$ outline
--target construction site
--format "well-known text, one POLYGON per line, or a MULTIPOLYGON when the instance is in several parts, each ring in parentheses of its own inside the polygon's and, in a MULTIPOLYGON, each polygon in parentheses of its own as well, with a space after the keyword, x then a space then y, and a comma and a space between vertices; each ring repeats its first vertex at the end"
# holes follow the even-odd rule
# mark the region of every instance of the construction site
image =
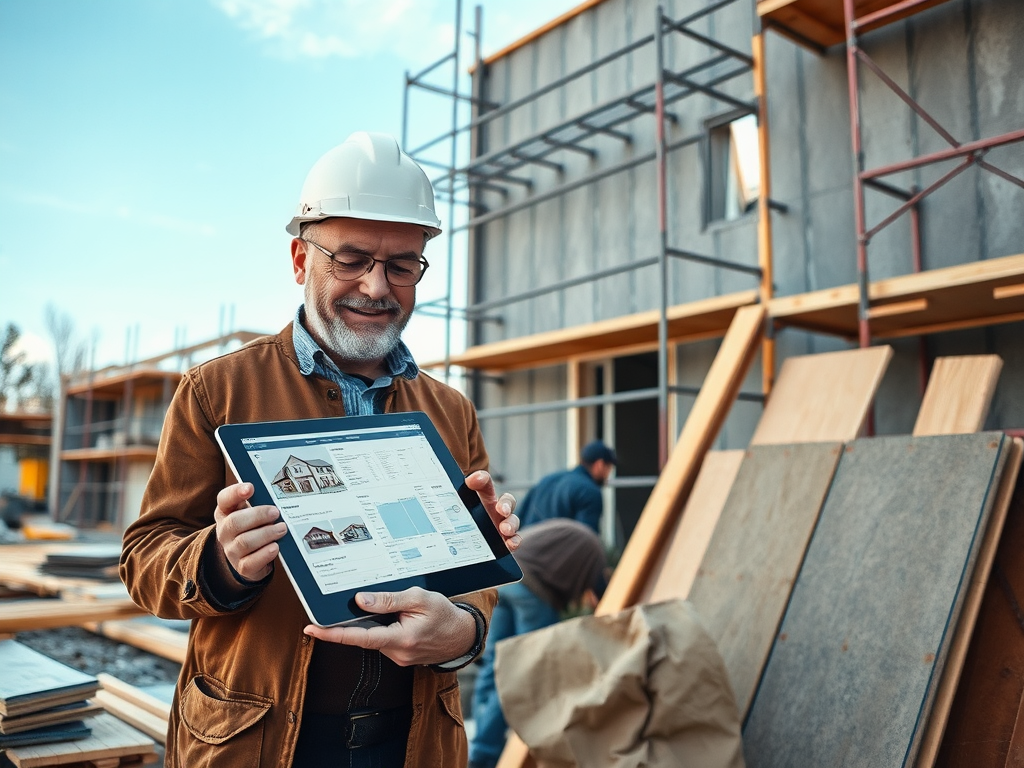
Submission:
MULTIPOLYGON (((417 361, 424 371, 461 389, 474 403, 498 488, 522 497, 547 473, 577 464, 581 447, 595 439, 615 447, 619 462, 605 489, 600 535, 615 568, 595 612, 500 644, 498 686, 511 732, 497 766, 894 766, 983 768, 1024 765, 1024 477, 1024 77, 1024 3, 1012 0, 589 0, 490 57, 480 56, 487 9, 477 7, 470 37, 457 0, 455 49, 431 67, 407 77, 402 145, 428 172, 447 233, 447 293, 418 305, 444 324, 444 358, 417 361), (698 646, 715 662, 697 694, 727 705, 727 722, 702 720, 698 700, 679 703, 665 692, 681 685, 666 660, 698 646), (417 135, 422 105, 453 118, 442 135, 417 135), (649 646, 600 646, 596 639, 640 634, 649 646), (598 681, 584 690, 566 669, 582 666, 598 681), (623 673, 622 658, 646 653, 647 667, 623 673)), ((115 574, 120 533, 138 517, 171 397, 189 366, 252 341, 261 334, 234 330, 215 339, 66 381, 54 414, 0 414, 0 444, 18 451, 19 506, 0 510, 11 528, 0 548, 0 637, 74 626, 181 664, 188 628, 154 621, 132 602, 115 574)), ((5 759, 17 766, 142 764, 159 760, 171 704, 170 690, 144 690, 104 672, 89 691, 109 740, 90 751, 85 740, 7 748, 5 759)))

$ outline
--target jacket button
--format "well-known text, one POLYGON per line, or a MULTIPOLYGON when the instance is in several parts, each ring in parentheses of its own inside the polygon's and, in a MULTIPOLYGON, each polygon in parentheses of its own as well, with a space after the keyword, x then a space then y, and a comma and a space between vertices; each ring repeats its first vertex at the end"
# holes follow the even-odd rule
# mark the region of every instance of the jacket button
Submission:
POLYGON ((327 396, 329 400, 338 400, 340 396, 339 390, 334 388, 327 389, 327 396))
POLYGON ((184 584, 183 595, 183 599, 189 599, 195 595, 196 591, 196 586, 193 580, 189 580, 184 584))
POLYGON ((302 645, 304 646, 308 645, 310 641, 310 637, 308 635, 304 635, 302 639, 302 645))
POLYGON ((287 715, 287 720, 289 724, 294 724, 297 719, 296 715, 293 711, 289 711, 287 715))

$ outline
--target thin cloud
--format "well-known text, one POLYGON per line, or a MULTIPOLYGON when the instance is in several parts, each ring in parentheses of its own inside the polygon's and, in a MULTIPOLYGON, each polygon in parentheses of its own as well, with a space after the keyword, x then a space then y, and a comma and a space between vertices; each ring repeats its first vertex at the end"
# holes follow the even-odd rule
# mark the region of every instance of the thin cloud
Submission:
POLYGON ((412 65, 430 63, 450 51, 454 43, 452 9, 449 3, 440 3, 436 0, 308 0, 211 0, 212 4, 241 28, 268 44, 270 53, 285 58, 300 57, 322 59, 334 57, 350 59, 378 54, 393 55, 412 65))
POLYGON ((191 235, 210 237, 216 235, 216 229, 213 225, 165 215, 142 214, 125 206, 109 207, 69 200, 51 195, 21 192, 7 195, 11 200, 50 212, 68 213, 103 219, 115 219, 137 223, 157 229, 191 235))

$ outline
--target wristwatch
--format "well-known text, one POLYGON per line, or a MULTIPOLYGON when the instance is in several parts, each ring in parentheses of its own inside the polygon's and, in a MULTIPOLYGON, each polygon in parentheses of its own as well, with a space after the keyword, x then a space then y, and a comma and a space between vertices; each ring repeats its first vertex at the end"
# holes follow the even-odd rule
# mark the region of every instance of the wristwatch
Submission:
POLYGON ((474 606, 459 602, 453 602, 454 605, 468 612, 473 616, 476 627, 476 636, 473 645, 467 653, 449 661, 428 666, 436 671, 450 672, 459 670, 471 663, 482 651, 486 632, 486 623, 482 613, 474 606))

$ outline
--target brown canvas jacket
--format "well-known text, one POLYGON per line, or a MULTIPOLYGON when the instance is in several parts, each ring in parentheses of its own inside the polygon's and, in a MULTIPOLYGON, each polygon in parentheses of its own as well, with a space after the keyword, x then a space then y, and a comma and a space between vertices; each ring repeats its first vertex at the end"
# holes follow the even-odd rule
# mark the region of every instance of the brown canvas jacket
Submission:
MULTIPOLYGON (((304 377, 299 370, 289 325, 278 335, 260 338, 236 351, 193 368, 183 377, 166 416, 154 469, 144 495, 141 517, 125 531, 120 573, 135 603, 161 618, 192 620, 188 649, 172 704, 165 760, 168 768, 208 766, 290 766, 301 722, 307 671, 315 641, 301 632, 309 622, 282 567, 276 568, 269 582, 241 604, 226 612, 208 599, 199 575, 202 552, 215 534, 213 514, 218 491, 235 481, 214 439, 214 429, 224 423, 345 416, 338 385, 324 379, 304 377)), ((467 749, 456 674, 416 667, 413 688, 413 716, 406 762, 407 767, 465 765, 467 749)), ((488 460, 473 406, 463 395, 422 373, 415 380, 396 379, 387 397, 386 412, 423 411, 431 418, 464 473, 487 468, 488 460)), ((496 593, 489 591, 458 598, 478 607, 489 620, 496 593)))

